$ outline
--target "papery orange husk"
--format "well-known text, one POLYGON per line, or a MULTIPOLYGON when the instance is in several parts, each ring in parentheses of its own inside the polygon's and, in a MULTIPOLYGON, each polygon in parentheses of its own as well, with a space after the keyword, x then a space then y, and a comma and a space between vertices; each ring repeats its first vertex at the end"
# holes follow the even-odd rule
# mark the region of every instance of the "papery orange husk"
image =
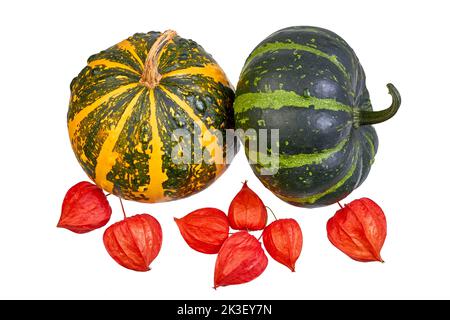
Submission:
POLYGON ((83 181, 85 182, 80 182, 70 188, 67 192, 63 201, 60 219, 57 225, 60 228, 65 228, 76 233, 85 233, 94 230, 103 226, 109 221, 112 211, 108 201, 102 189, 91 183, 83 181))
POLYGON ((229 237, 229 224, 226 214, 221 210, 214 208, 202 208, 192 212, 180 219, 174 218, 182 236, 188 245, 193 249, 200 252, 208 254, 213 254, 218 253, 223 243, 229 237))
POLYGON ((387 229, 386 218, 381 208, 373 201, 367 198, 363 198, 353 201, 337 211, 335 215, 328 221, 327 228, 328 238, 333 245, 353 259, 361 262, 378 261, 383 262, 380 253, 386 237, 387 229))
POLYGON ((295 265, 300 255, 302 249, 303 239, 300 226, 296 220, 292 219, 280 219, 273 222, 266 227, 263 232, 263 242, 266 249, 269 254, 273 259, 286 266, 292 271, 295 272, 295 265))
POLYGON ((106 229, 103 238, 105 247, 110 256, 119 264, 126 268, 137 271, 146 271, 150 270, 149 266, 153 260, 157 257, 160 251, 162 243, 162 230, 160 224, 155 218, 148 214, 139 214, 125 219, 112 225, 106 229))
POLYGON ((244 230, 255 231, 264 229, 267 223, 267 211, 265 205, 256 193, 248 187, 247 182, 244 182, 243 187, 234 198, 231 203, 228 212, 228 218, 232 229, 239 230, 244 230))
POLYGON ((261 243, 252 235, 247 232, 242 231, 231 235, 223 244, 218 254, 215 266, 214 281, 214 287, 233 285, 245 283, 253 280, 259 276, 266 269, 268 262, 267 256, 261 246, 261 243))

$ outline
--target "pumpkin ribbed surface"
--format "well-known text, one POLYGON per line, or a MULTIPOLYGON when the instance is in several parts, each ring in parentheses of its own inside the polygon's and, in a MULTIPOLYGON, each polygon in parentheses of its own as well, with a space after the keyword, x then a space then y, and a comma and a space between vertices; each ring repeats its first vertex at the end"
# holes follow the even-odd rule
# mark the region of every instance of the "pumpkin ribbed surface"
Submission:
MULTIPOLYGON (((95 183, 105 190, 126 199, 147 202, 159 202, 186 197, 207 187, 226 169, 226 165, 213 160, 223 157, 226 151, 212 131, 219 130, 224 133, 226 128, 233 127, 233 106, 234 92, 225 74, 212 57, 194 41, 181 38, 172 31, 139 33, 89 58, 88 64, 71 83, 71 95, 68 116, 68 125, 70 140, 77 159, 84 170, 95 183), (184 164, 172 162, 172 150, 182 142, 173 139, 172 133, 177 129, 185 129, 193 134, 196 127, 202 135, 192 137, 191 144, 197 143, 202 149, 206 161, 184 164)), ((194 159, 194 150, 192 146, 192 159, 194 159)))
POLYGON ((270 165, 261 153, 256 155, 257 162, 252 165, 252 169, 265 186, 282 199, 294 205, 306 207, 314 207, 332 204, 344 198, 364 181, 368 175, 378 147, 377 135, 371 124, 386 120, 394 115, 400 104, 400 96, 393 85, 387 85, 393 98, 393 106, 383 111, 373 112, 366 86, 364 71, 355 53, 343 39, 331 31, 314 27, 291 27, 277 31, 261 42, 252 52, 244 65, 236 91, 235 110, 236 127, 246 130, 251 129, 279 129, 279 162, 278 169, 274 175, 265 175, 261 174, 263 168, 267 169, 270 165))

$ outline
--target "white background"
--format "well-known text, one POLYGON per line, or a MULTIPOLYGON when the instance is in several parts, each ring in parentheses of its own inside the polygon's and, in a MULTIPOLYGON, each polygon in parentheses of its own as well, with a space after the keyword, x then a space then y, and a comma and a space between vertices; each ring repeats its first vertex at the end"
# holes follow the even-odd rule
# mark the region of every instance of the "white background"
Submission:
MULTIPOLYGON (((128 1, 13 1, 2 2, 0 10, 0 107, 1 170, 0 183, 0 298, 51 298, 236 299, 391 298, 450 298, 450 279, 449 140, 449 26, 447 1, 287 1, 128 1), (89 56, 118 42, 137 32, 174 29, 183 37, 194 39, 216 58, 235 85, 246 57, 257 44, 274 31, 292 25, 313 25, 328 28, 342 36, 355 50, 366 72, 368 89, 375 109, 385 108, 391 102, 385 84, 392 81, 402 94, 403 104, 395 118, 377 126, 380 146, 371 174, 364 184, 343 202, 366 196, 372 198, 384 208, 388 221, 388 236, 382 254, 386 264, 355 262, 334 248, 327 240, 325 225, 338 206, 309 210, 284 204, 262 186, 252 173, 241 152, 223 177, 205 191, 188 199, 162 204, 125 203, 128 214, 148 212, 160 220, 164 233, 163 249, 148 273, 132 272, 117 265, 107 254, 102 243, 103 228, 82 236, 55 227, 59 217, 61 203, 67 189, 78 181, 87 179, 72 153, 66 127, 70 80, 84 67, 89 56), (280 217, 294 217, 300 222, 304 236, 304 246, 295 274, 271 259, 267 270, 255 282, 212 290, 215 257, 194 252, 183 241, 173 220, 199 207, 214 206, 226 211, 229 203, 246 178, 249 184, 280 217)), ((122 219, 118 199, 113 197, 111 223, 122 219)))

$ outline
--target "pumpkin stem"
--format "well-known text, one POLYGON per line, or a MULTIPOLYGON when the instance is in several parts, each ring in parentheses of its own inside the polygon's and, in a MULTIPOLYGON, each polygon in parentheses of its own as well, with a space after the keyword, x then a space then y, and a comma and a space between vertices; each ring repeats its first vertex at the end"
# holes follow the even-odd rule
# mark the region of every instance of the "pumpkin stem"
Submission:
POLYGON ((141 83, 151 89, 155 88, 158 84, 161 78, 161 76, 158 71, 158 64, 161 53, 168 43, 171 40, 177 35, 175 31, 171 30, 167 30, 160 35, 155 41, 149 51, 145 62, 144 71, 140 80, 141 83))
POLYGON ((387 86, 389 93, 392 97, 392 103, 390 107, 386 109, 379 111, 361 111, 359 114, 359 125, 370 125, 380 123, 385 121, 393 117, 397 112, 400 106, 401 102, 401 97, 398 91, 393 84, 389 83, 388 82, 387 86))

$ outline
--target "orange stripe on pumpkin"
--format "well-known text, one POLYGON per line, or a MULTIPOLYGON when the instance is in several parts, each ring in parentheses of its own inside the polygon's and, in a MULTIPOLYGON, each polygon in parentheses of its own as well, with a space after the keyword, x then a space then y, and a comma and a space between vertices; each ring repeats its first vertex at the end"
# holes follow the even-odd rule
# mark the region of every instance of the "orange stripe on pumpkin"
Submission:
POLYGON ((122 50, 128 51, 135 59, 139 64, 141 66, 141 70, 135 70, 139 73, 141 73, 144 68, 144 62, 141 60, 136 51, 136 49, 132 43, 128 40, 126 39, 117 44, 117 47, 122 50))
POLYGON ((150 124, 152 132, 151 151, 150 148, 146 151, 150 158, 149 161, 149 165, 150 183, 147 189, 143 194, 148 198, 150 202, 158 202, 163 201, 167 198, 164 194, 164 189, 163 184, 168 178, 163 166, 162 156, 164 155, 163 149, 163 144, 158 131, 157 114, 156 115, 157 110, 154 89, 149 90, 150 104, 150 124))
POLYGON ((108 137, 102 145, 101 150, 97 159, 97 164, 95 170, 95 180, 98 185, 109 192, 112 192, 114 185, 111 181, 107 180, 107 174, 111 171, 117 160, 120 156, 120 153, 114 151, 115 146, 124 127, 126 123, 130 117, 134 109, 141 94, 142 90, 141 89, 129 103, 125 109, 119 120, 117 124, 107 132, 108 137))
POLYGON ((208 128, 198 116, 194 113, 193 109, 190 105, 168 90, 160 85, 159 88, 174 102, 183 109, 194 122, 200 128, 202 136, 200 140, 202 146, 206 148, 210 154, 212 162, 216 164, 216 175, 221 174, 225 165, 224 162, 222 148, 218 143, 216 135, 212 134, 208 128))
POLYGON ((135 74, 140 76, 140 75, 136 70, 129 66, 118 62, 107 60, 109 59, 97 59, 99 60, 94 60, 89 62, 88 67, 94 68, 98 66, 102 66, 109 69, 116 68, 122 69, 135 73, 135 74))
POLYGON ((211 78, 217 83, 221 83, 226 86, 232 88, 232 87, 223 70, 216 64, 207 64, 202 67, 190 67, 182 69, 175 70, 162 75, 162 79, 170 77, 176 77, 194 75, 199 75, 211 78))
POLYGON ((71 140, 75 137, 75 133, 79 128, 80 123, 93 111, 98 107, 110 99, 114 97, 122 94, 138 85, 138 83, 134 83, 122 86, 102 96, 98 99, 92 103, 86 106, 75 115, 73 119, 68 122, 69 135, 71 140))

